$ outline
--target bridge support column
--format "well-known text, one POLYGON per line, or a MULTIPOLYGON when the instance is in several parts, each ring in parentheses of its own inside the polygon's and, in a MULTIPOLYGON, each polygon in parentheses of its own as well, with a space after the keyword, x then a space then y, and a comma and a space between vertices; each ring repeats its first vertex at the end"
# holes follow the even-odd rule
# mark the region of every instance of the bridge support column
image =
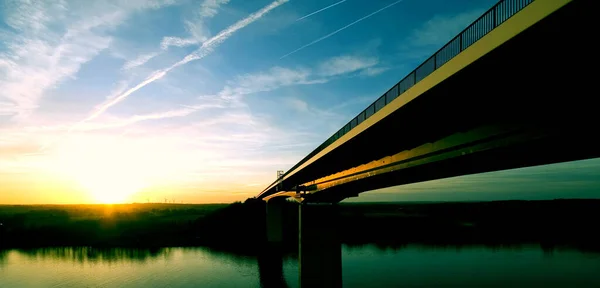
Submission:
POLYGON ((307 203, 299 205, 299 271, 300 287, 342 287, 341 250, 341 245, 337 232, 338 206, 335 204, 312 204, 307 203))
POLYGON ((277 246, 282 244, 283 240, 283 218, 284 200, 276 198, 274 198, 267 201, 266 208, 266 225, 267 241, 269 245, 273 245, 277 246))

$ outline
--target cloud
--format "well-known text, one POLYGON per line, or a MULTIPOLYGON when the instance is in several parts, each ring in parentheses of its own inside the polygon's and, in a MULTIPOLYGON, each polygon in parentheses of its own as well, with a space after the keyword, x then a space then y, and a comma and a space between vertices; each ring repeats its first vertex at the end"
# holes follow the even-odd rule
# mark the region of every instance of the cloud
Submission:
POLYGON ((30 133, 58 131, 62 131, 70 129, 70 131, 90 131, 117 128, 128 126, 143 121, 167 119, 187 116, 200 110, 212 108, 222 108, 225 106, 220 106, 216 104, 211 105, 197 105, 191 106, 181 105, 181 108, 160 112, 156 112, 147 114, 135 115, 126 118, 110 117, 104 121, 98 122, 81 122, 74 126, 62 125, 54 125, 26 126, 22 128, 30 133))
POLYGON ((0 91, 3 91, 0 100, 3 105, 2 114, 11 115, 13 119, 22 120, 30 116, 38 106, 41 99, 48 90, 54 88, 67 79, 73 78, 82 66, 111 45, 112 37, 108 35, 109 31, 123 22, 132 12, 144 9, 154 9, 166 5, 171 1, 118 1, 109 4, 102 1, 91 2, 91 6, 69 6, 66 1, 17 1, 11 5, 6 5, 5 22, 14 32, 6 31, 5 50, 0 55, 0 91))
POLYGON ((480 9, 469 11, 454 15, 437 15, 426 22, 420 27, 414 30, 410 38, 411 45, 416 46, 440 46, 445 44, 454 37, 476 19, 483 14, 484 10, 480 9))
MULTIPOLYGON (((297 85, 304 85, 323 84, 332 80, 337 76, 359 71, 367 73, 366 69, 372 68, 379 63, 377 57, 367 57, 351 55, 344 55, 324 60, 314 68, 301 67, 291 68, 276 66, 272 67, 267 70, 254 73, 241 75, 232 80, 216 95, 212 95, 228 101, 239 101, 243 96, 260 92, 266 92, 275 90, 283 87, 297 85)), ((371 75, 377 75, 377 73, 371 73, 371 75)))
POLYGON ((266 71, 252 74, 247 74, 236 77, 234 81, 229 81, 229 85, 225 86, 218 94, 220 98, 232 101, 238 100, 242 96, 255 93, 275 90, 285 86, 318 84, 327 82, 329 80, 318 78, 313 78, 310 69, 302 68, 293 69, 276 66, 271 68, 266 71))
POLYGON ((216 15, 221 5, 227 4, 230 0, 205 0, 200 6, 200 10, 199 12, 200 16, 208 18, 208 17, 212 17, 216 15))
POLYGON ((264 7, 258 11, 241 20, 230 26, 213 37, 204 42, 198 50, 191 54, 187 56, 181 61, 175 64, 177 66, 182 65, 194 60, 200 59, 204 57, 208 54, 212 52, 214 48, 215 48, 230 37, 236 32, 257 20, 261 18, 272 10, 285 3, 290 0, 277 0, 264 7))
POLYGON ((371 68, 379 63, 379 60, 375 57, 366 57, 344 56, 339 56, 328 60, 322 63, 319 68, 321 75, 326 76, 333 76, 353 72, 367 68, 371 68))
POLYGON ((192 20, 185 20, 184 25, 186 30, 190 35, 190 37, 184 38, 172 36, 164 36, 160 44, 160 51, 142 54, 133 60, 126 62, 122 69, 126 70, 143 65, 152 59, 162 54, 171 47, 184 47, 193 45, 197 45, 209 39, 210 33, 204 22, 208 19, 214 17, 218 12, 221 6, 226 4, 231 0, 204 0, 200 5, 199 9, 195 14, 196 17, 192 20))
POLYGON ((162 70, 157 70, 146 79, 132 88, 131 88, 119 95, 111 98, 110 97, 102 104, 97 107, 94 112, 82 121, 87 121, 92 120, 96 118, 102 114, 109 108, 114 105, 122 101, 134 92, 147 85, 148 84, 153 82, 163 77, 165 74, 173 68, 170 68, 162 70))
MULTIPOLYGON (((312 119, 322 122, 328 122, 342 120, 346 119, 347 115, 335 112, 331 107, 327 109, 319 109, 313 105, 309 105, 306 101, 294 97, 290 97, 285 99, 285 104, 297 112, 307 115, 312 119)), ((304 121, 305 123, 308 121, 304 121)))
POLYGON ((5 23, 15 29, 22 32, 28 32, 34 34, 47 31, 47 25, 55 20, 53 16, 60 16, 64 15, 68 7, 66 1, 55 1, 54 3, 38 1, 24 2, 13 1, 12 5, 4 6, 9 9, 6 14, 5 23))
POLYGON ((152 53, 142 54, 140 55, 136 58, 132 60, 126 62, 122 68, 123 70, 127 70, 144 64, 159 54, 158 52, 150 52, 152 53))
POLYGON ((17 110, 17 106, 15 104, 7 102, 4 103, 0 102, 0 116, 9 116, 13 115, 16 110, 17 110))
POLYGON ((135 115, 131 117, 125 119, 121 119, 114 121, 95 123, 84 122, 79 125, 75 126, 71 131, 86 131, 103 129, 121 127, 127 126, 136 123, 143 121, 165 119, 177 117, 184 117, 189 115, 201 109, 211 108, 219 106, 208 106, 204 107, 198 106, 190 106, 182 108, 160 112, 153 113, 140 115, 135 115))
POLYGON ((440 48, 464 29, 482 14, 486 10, 480 9, 473 10, 453 15, 436 15, 411 32, 408 38, 400 43, 400 51, 404 59, 416 59, 421 60, 432 55, 436 50, 440 48))
POLYGON ((330 112, 331 111, 341 110, 350 106, 354 106, 356 105, 362 108, 366 107, 367 105, 372 103, 373 99, 372 95, 368 96, 354 97, 336 105, 330 108, 330 112))
POLYGON ((5 158, 11 158, 15 156, 15 155, 26 154, 31 153, 37 151, 38 146, 32 145, 30 142, 29 144, 25 143, 20 143, 16 144, 8 143, 8 145, 2 143, 1 145, 0 143, 0 159, 5 158))
POLYGON ((308 112, 309 110, 309 108, 308 103, 300 99, 294 98, 288 98, 288 105, 289 105, 295 110, 299 112, 308 112))
POLYGON ((370 76, 370 77, 379 75, 389 70, 391 68, 387 67, 369 67, 365 69, 359 73, 364 76, 370 76))
MULTIPOLYGON (((210 30, 206 27, 205 22, 209 16, 202 16, 202 11, 196 18, 192 20, 188 20, 184 21, 185 30, 190 34, 190 37, 185 38, 170 36, 163 37, 160 46, 163 51, 168 50, 170 46, 179 47, 184 47, 193 45, 197 45, 209 39, 210 35, 210 30)), ((216 13, 209 17, 213 17, 216 13)))
MULTIPOLYGON (((169 37, 164 37, 160 45, 162 50, 167 50, 170 46, 179 47, 183 47, 191 45, 195 45, 199 43, 201 41, 203 41, 207 38, 200 38, 203 40, 200 40, 196 38, 189 38, 169 37)), ((155 53, 150 53, 154 55, 155 56, 159 53, 157 52, 155 53)), ((142 63, 143 64, 146 62, 142 63)))
MULTIPOLYGON (((210 151, 228 151, 227 155, 233 159, 238 159, 234 156, 241 152, 245 158, 255 159, 249 153, 264 153, 265 149, 282 153, 291 153, 285 165, 292 164, 297 160, 298 149, 308 149, 320 141, 320 135, 311 131, 296 130, 292 131, 282 130, 270 124, 266 118, 255 115, 248 108, 245 102, 244 96, 255 93, 273 91, 287 86, 321 84, 337 79, 342 75, 364 70, 376 64, 376 58, 344 55, 324 60, 313 67, 300 67, 292 68, 275 66, 263 71, 240 75, 232 79, 217 93, 213 95, 203 96, 199 98, 200 103, 205 103, 207 98, 218 101, 228 109, 223 109, 219 112, 211 111, 210 117, 185 126, 177 127, 177 134, 192 135, 187 140, 194 145, 195 149, 210 151), (304 139, 304 143, 298 143, 298 139, 304 139), (322 75, 323 71, 327 72, 327 76, 322 75)), ((333 111, 349 105, 363 104, 366 99, 354 99, 327 110, 321 110, 298 98, 288 97, 283 102, 298 112, 306 113, 315 119, 333 119, 341 121, 347 117, 333 111)), ((224 159, 231 159, 217 157, 214 162, 205 160, 203 163, 212 169, 225 165, 224 159)), ((248 165, 242 162, 235 165, 248 165)))
POLYGON ((110 95, 106 97, 106 100, 109 100, 117 97, 121 94, 127 89, 128 85, 128 81, 122 80, 123 81, 119 81, 111 91, 109 94, 110 95))
MULTIPOLYGON (((263 71, 240 75, 230 80, 218 93, 209 96, 227 101, 231 107, 247 107, 244 101, 245 96, 256 93, 267 92, 290 86, 322 84, 338 79, 342 76, 351 74, 356 72, 374 75, 378 73, 365 72, 370 68, 375 68, 379 62, 376 57, 372 57, 352 55, 344 55, 323 60, 313 67, 298 67, 292 68, 276 66, 263 71)), ((294 97, 287 97, 283 99, 283 104, 300 113, 304 113, 317 121, 327 120, 326 123, 336 126, 350 116, 343 113, 339 113, 335 111, 348 106, 357 104, 364 105, 367 101, 372 101, 371 97, 366 97, 354 99, 328 109, 321 109, 312 106, 304 100, 294 97)), ((314 144, 319 141, 308 141, 307 144, 314 144)), ((302 127, 297 131, 303 131, 302 127)))
POLYGON ((89 121, 99 116, 112 106, 122 101, 134 92, 151 83, 163 77, 173 69, 193 61, 201 59, 213 52, 215 48, 216 48, 239 30, 247 26, 265 15, 272 10, 289 1, 290 0, 277 0, 230 26, 211 38, 204 42, 200 48, 169 67, 160 70, 156 70, 143 81, 113 99, 102 104, 87 118, 83 121, 89 121))

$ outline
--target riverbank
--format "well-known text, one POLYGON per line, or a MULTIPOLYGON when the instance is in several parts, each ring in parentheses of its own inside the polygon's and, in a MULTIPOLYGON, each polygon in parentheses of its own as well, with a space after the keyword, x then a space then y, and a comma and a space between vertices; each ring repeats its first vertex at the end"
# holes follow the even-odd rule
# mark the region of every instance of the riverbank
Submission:
POLYGON ((145 248, 192 245, 194 226, 196 221, 230 205, 228 204, 208 204, 204 205, 186 204, 151 204, 87 205, 6 205, 0 206, 0 221, 4 227, 2 243, 4 247, 21 248, 72 246, 118 247, 141 247, 145 248))
MULTIPOLYGON (((264 203, 248 201, 244 203, 199 205, 185 204, 66 205, 14 206, 0 206, 1 239, 2 247, 8 248, 65 247, 70 246, 143 248, 201 246, 244 253, 257 253, 265 241, 264 203)), ((528 243, 538 243, 545 247, 571 247, 583 250, 600 251, 600 237, 595 231, 595 222, 600 216, 600 200, 555 200, 551 201, 510 201, 454 203, 341 203, 340 208, 339 235, 342 243, 352 246, 375 244, 382 247, 398 247, 411 243, 445 246, 478 245, 516 245, 528 243)), ((284 230, 284 248, 291 252, 297 251, 297 203, 286 203, 284 230)))

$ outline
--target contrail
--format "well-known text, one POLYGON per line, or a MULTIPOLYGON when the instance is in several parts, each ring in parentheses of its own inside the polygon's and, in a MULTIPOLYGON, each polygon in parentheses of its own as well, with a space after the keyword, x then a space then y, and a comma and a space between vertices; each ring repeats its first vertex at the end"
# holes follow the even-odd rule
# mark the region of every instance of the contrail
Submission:
POLYGON ((368 18, 382 11, 403 1, 404 0, 399 0, 386 6, 374 12, 355 21, 329 34, 315 40, 287 54, 286 54, 278 59, 282 59, 299 51, 305 48, 315 44, 332 36, 368 18))
POLYGON ((91 120, 98 117, 102 114, 110 107, 120 102, 134 92, 151 83, 161 78, 172 69, 175 67, 169 67, 169 68, 161 70, 156 71, 149 77, 134 87, 129 89, 123 93, 112 99, 100 107, 93 113, 89 117, 82 121, 83 122, 91 120))
MULTIPOLYGON (((213 37, 204 42, 197 50, 188 55, 183 59, 167 68, 155 71, 144 81, 113 98, 101 105, 88 117, 76 123, 69 128, 66 133, 69 133, 83 123, 98 117, 103 114, 106 110, 127 98, 131 94, 149 84, 163 77, 173 69, 180 66, 195 60, 202 59, 213 51, 219 45, 233 35, 232 34, 259 19, 272 10, 289 1, 290 0, 277 0, 223 30, 213 37)), ((38 151, 43 151, 56 141, 43 145, 42 145, 38 151)))
POLYGON ((313 12, 306 15, 302 17, 297 19, 296 21, 299 21, 309 17, 313 15, 321 12, 328 9, 333 7, 337 5, 347 1, 348 0, 343 0, 338 2, 337 2, 328 6, 313 12))
POLYGON ((276 0, 258 11, 239 21, 218 33, 218 34, 204 42, 197 50, 191 53, 178 62, 175 63, 167 68, 156 71, 145 80, 134 87, 129 89, 123 93, 101 106, 87 118, 82 121, 88 121, 98 117, 111 107, 122 101, 134 92, 151 83, 163 77, 173 69, 180 66, 188 63, 192 61, 201 59, 210 54, 213 50, 230 37, 237 31, 256 21, 275 8, 289 1, 290 0, 276 0))

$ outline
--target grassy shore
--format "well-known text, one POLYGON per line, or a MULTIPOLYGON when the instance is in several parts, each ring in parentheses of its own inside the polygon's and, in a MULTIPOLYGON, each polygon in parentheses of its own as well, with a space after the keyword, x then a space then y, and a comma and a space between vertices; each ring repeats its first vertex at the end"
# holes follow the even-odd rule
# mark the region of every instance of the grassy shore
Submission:
MULTIPOLYGON (((67 205, 5 206, 0 206, 0 245, 6 248, 25 248, 67 246, 118 247, 134 247, 139 248, 185 246, 207 246, 223 249, 252 251, 260 247, 265 239, 265 208, 262 202, 247 201, 246 203, 200 205, 184 204, 67 205)), ((600 251, 600 235, 596 233, 597 221, 600 217, 600 200, 556 200, 552 201, 514 201, 455 203, 340 203, 339 234, 342 242, 349 245, 359 245, 372 243, 383 246, 397 246, 412 243, 435 245, 506 245, 532 243, 539 243, 547 247, 566 246, 589 250, 600 251)), ((297 249, 297 204, 287 202, 284 231, 285 246, 290 250, 297 249)))

